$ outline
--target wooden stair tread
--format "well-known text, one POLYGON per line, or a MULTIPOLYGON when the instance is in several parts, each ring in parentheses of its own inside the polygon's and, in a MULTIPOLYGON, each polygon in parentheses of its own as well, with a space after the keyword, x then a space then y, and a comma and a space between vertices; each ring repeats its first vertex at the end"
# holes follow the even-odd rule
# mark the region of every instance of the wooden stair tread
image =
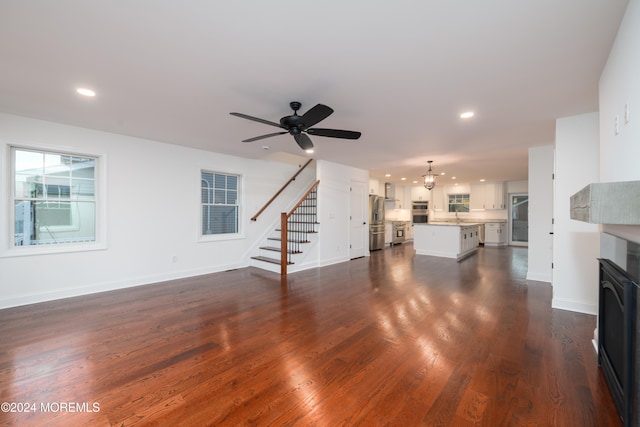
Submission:
MULTIPOLYGON (((281 265, 281 263, 279 259, 269 258, 271 257, 259 256, 254 256, 250 258, 257 260, 274 264, 281 265)), ((289 265, 295 264, 294 263, 289 261, 289 262, 286 263, 289 265)))
MULTIPOLYGON (((308 240, 297 240, 289 239, 288 242, 295 243, 310 243, 310 241, 308 240)), ((283 240, 279 237, 270 237, 266 239, 268 240, 279 241, 283 240)))
MULTIPOLYGON (((270 246, 263 246, 258 249, 273 251, 276 252, 280 252, 281 250, 281 248, 280 247, 270 246)), ((295 251, 289 250, 288 253, 291 254, 300 254, 303 252, 299 251, 295 251)))

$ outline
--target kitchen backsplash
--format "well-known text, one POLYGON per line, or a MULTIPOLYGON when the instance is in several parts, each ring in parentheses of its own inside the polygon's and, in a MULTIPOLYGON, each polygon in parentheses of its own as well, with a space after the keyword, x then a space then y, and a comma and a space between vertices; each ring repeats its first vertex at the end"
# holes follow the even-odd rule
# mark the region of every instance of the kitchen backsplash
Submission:
MULTIPOLYGON (((489 210, 483 211, 461 212, 457 214, 458 219, 466 221, 473 221, 486 222, 490 220, 507 220, 508 216, 508 212, 505 208, 501 210, 489 210)), ((456 213, 443 212, 439 212, 431 210, 429 213, 429 222, 436 221, 457 219, 456 218, 456 213)))

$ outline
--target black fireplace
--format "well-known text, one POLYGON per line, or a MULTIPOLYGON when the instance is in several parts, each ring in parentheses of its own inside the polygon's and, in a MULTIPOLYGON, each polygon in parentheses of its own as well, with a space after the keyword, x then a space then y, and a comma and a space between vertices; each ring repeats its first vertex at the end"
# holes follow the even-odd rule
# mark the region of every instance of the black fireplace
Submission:
POLYGON ((615 238, 623 241, 616 244, 616 255, 612 255, 613 259, 603 258, 599 259, 600 284, 599 289, 598 344, 598 360, 625 427, 631 426, 636 427, 640 426, 640 411, 638 407, 640 390, 640 333, 638 327, 640 323, 640 315, 637 309, 640 297, 639 275, 640 245, 615 238))

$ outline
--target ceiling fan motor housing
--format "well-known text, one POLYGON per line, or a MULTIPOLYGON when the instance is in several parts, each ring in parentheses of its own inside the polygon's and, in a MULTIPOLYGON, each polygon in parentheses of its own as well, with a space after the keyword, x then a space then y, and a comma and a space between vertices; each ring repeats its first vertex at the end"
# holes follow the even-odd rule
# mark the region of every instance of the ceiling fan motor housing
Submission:
POLYGON ((281 126, 288 130, 292 134, 298 134, 307 127, 305 125, 303 122, 303 117, 296 114, 295 115, 287 116, 281 118, 280 121, 281 126))

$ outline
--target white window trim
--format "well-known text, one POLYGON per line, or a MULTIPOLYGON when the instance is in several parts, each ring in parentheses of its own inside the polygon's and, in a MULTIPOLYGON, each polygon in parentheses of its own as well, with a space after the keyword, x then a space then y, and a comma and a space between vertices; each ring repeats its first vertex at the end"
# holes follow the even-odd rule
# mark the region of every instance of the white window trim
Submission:
POLYGON ((8 220, 0 221, 0 258, 22 256, 28 256, 103 250, 107 249, 107 157, 105 153, 88 152, 74 147, 65 147, 43 144, 33 144, 0 140, 0 164, 3 168, 0 176, 0 206, 8 220), (14 166, 12 162, 12 152, 13 148, 20 149, 50 152, 96 158, 96 171, 95 175, 96 183, 95 191, 96 215, 95 241, 84 243, 55 244, 55 245, 14 246, 15 211, 11 208, 13 200, 13 190, 12 186, 14 170, 14 166))
POLYGON ((198 209, 197 220, 197 243, 204 243, 245 239, 244 223, 245 201, 245 191, 244 189, 245 179, 242 173, 234 171, 226 171, 222 169, 217 169, 202 167, 198 169, 197 178, 197 205, 198 209), (203 172, 208 173, 213 173, 229 175, 233 175, 238 177, 240 197, 238 199, 238 232, 231 234, 216 234, 206 235, 202 234, 202 211, 201 188, 201 178, 203 172))

